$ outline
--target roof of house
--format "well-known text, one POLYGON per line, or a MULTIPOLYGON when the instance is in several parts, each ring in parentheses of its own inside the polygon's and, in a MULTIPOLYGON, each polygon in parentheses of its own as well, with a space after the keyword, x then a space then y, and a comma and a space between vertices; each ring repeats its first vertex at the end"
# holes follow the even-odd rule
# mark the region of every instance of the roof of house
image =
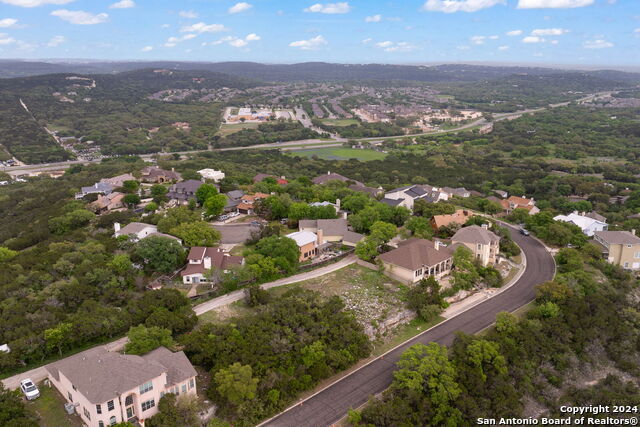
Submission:
POLYGON ((352 181, 359 185, 363 185, 361 182, 351 179, 336 173, 329 172, 327 174, 321 175, 313 178, 312 182, 315 184, 324 184, 329 181, 333 180, 337 180, 345 182, 348 181, 352 181))
POLYGON ((146 238, 153 237, 160 237, 167 238, 178 241, 180 243, 182 243, 182 240, 179 238, 172 235, 167 234, 158 232, 153 232, 146 236, 146 238))
POLYGON ((457 231, 452 238, 452 242, 457 242, 488 245, 493 242, 497 242, 501 239, 496 234, 489 230, 477 225, 471 225, 473 226, 464 227, 457 231))
POLYGON ((109 178, 102 179, 101 181, 104 182, 108 183, 116 187, 118 187, 122 186, 125 181, 136 181, 136 179, 132 174, 126 173, 128 174, 124 174, 109 178))
POLYGON ((241 190, 232 190, 226 193, 228 199, 236 199, 236 200, 241 198, 246 194, 241 190))
POLYGON ((154 179, 158 177, 165 177, 171 180, 181 180, 181 174, 172 170, 171 171, 162 169, 156 166, 149 166, 151 167, 144 168, 141 172, 143 176, 148 177, 154 179))
POLYGON ((442 227, 455 223, 455 224, 464 225, 469 218, 473 216, 472 212, 466 210, 458 209, 454 214, 436 215, 432 217, 432 223, 436 229, 442 227))
POLYGON ((572 223, 584 230, 596 223, 606 224, 602 222, 602 221, 575 213, 572 213, 568 215, 558 215, 552 219, 558 221, 572 223))
POLYGON ((517 205, 522 206, 534 205, 533 199, 529 199, 524 197, 513 196, 509 196, 511 197, 508 197, 507 202, 517 205))
POLYGON ((82 187, 81 189, 82 193, 88 193, 103 192, 107 193, 113 191, 113 187, 110 183, 106 182, 97 182, 92 186, 82 187))
POLYGON ((169 190, 169 193, 195 193, 199 189, 203 182, 198 180, 185 180, 187 181, 180 182, 172 185, 169 190))
POLYGON ((308 231, 299 231, 286 235, 286 237, 293 239, 297 244, 300 247, 317 241, 317 236, 315 233, 308 231))
POLYGON ((242 196, 242 201, 246 203, 247 202, 253 202, 257 200, 264 199, 270 197, 270 195, 265 193, 254 193, 256 194, 246 195, 242 196))
POLYGON ((464 195, 469 195, 470 193, 468 190, 463 187, 454 188, 450 187, 443 187, 441 191, 455 196, 464 197, 466 196, 464 195))
POLYGON ((606 217, 594 211, 586 213, 585 214, 584 216, 594 219, 601 222, 606 223, 607 220, 606 217))
MULTIPOLYGON (((242 265, 243 261, 243 257, 239 256, 233 256, 218 247, 192 247, 187 258, 189 260, 197 260, 201 261, 205 258, 210 258, 212 267, 224 270, 228 269, 232 265, 242 265)), ((193 264, 189 263, 182 271, 180 275, 185 276, 195 274, 204 274, 206 271, 203 264, 193 264)))
POLYGON ((640 237, 639 237, 628 231, 597 231, 593 234, 609 244, 640 244, 640 237))
POLYGON ((348 224, 346 219, 320 219, 316 220, 300 220, 298 225, 300 229, 309 228, 314 228, 323 231, 323 236, 342 236, 348 232, 348 224))
POLYGON ((440 246, 439 249, 435 249, 435 242, 423 239, 410 239, 401 244, 398 248, 386 253, 380 255, 380 259, 387 263, 396 265, 413 271, 425 266, 433 266, 452 257, 454 252, 449 248, 440 246))
POLYGON ((395 200, 396 199, 391 199, 384 197, 386 198, 383 198, 379 201, 393 207, 400 205, 404 200, 403 199, 399 199, 395 200))
POLYGON ((93 205, 102 208, 107 208, 110 204, 119 202, 123 199, 125 195, 119 192, 113 192, 103 196, 99 196, 97 200, 92 203, 93 205))
POLYGON ((180 381, 197 375, 183 352, 170 354, 168 349, 157 349, 143 356, 123 355, 116 352, 109 352, 103 347, 97 347, 60 360, 46 366, 47 371, 58 381, 61 373, 68 378, 78 391, 93 404, 100 404, 116 397, 165 373, 169 384, 175 384, 170 379, 180 381))
POLYGON ((344 233, 343 237, 343 241, 349 242, 352 243, 357 243, 361 241, 365 236, 359 233, 354 232, 350 231, 348 231, 344 233))
POLYGON ((365 186, 363 185, 353 184, 348 187, 348 188, 354 191, 366 193, 374 197, 383 191, 382 189, 365 186))
POLYGON ((149 227, 157 231, 157 227, 155 225, 137 222, 132 222, 121 228, 118 232, 119 235, 137 234, 145 229, 149 227))

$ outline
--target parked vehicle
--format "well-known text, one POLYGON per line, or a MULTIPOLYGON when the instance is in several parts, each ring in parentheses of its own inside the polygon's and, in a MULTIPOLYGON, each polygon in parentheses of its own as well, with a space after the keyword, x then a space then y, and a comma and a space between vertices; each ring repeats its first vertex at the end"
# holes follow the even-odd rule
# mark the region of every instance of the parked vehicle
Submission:
POLYGON ((20 382, 20 388, 23 393, 28 400, 33 400, 37 399, 40 395, 39 390, 36 386, 31 379, 25 379, 20 382))
POLYGON ((525 236, 529 236, 530 234, 531 233, 527 230, 523 228, 520 229, 520 234, 524 235, 525 236))

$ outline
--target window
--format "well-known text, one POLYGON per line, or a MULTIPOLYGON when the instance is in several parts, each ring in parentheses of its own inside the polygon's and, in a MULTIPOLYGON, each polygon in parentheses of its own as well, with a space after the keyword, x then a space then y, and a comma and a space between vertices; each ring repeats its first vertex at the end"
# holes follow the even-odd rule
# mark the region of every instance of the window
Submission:
POLYGON ((78 391, 77 390, 76 386, 72 384, 72 387, 74 391, 78 391))
POLYGON ((107 407, 108 411, 110 411, 114 410, 115 406, 114 405, 114 401, 112 400, 108 402, 107 403, 107 407))
POLYGON ((631 244, 627 244, 626 247, 628 248, 632 248, 632 245, 631 244))
POLYGON ((182 387, 182 393, 186 393, 187 391, 187 384, 183 384, 182 387))
POLYGON ((635 252, 634 254, 634 258, 639 259, 640 257, 640 252, 635 252))
POLYGON ((629 268, 629 262, 625 262, 624 264, 624 268, 629 268))
POLYGON ((153 384, 150 380, 149 382, 145 383, 139 387, 140 394, 143 394, 153 389, 153 384))
POLYGON ((98 427, 104 427, 104 423, 103 421, 99 421, 98 423, 98 427))
POLYGON ((110 425, 115 425, 117 421, 116 422, 116 417, 114 416, 113 415, 110 419, 110 425))
POLYGON ((152 399, 142 403, 142 411, 145 411, 150 409, 154 407, 155 405, 155 401, 152 399))
POLYGON ((96 405, 96 410, 97 414, 102 414, 101 405, 99 404, 96 405))
POLYGON ((73 402, 73 398, 71 393, 69 391, 68 394, 68 398, 70 402, 73 402))
POLYGON ((482 248, 482 244, 477 244, 477 250, 481 250, 482 248))
POLYGON ((91 419, 90 416, 90 415, 89 411, 85 408, 83 406, 83 412, 85 417, 89 420, 91 419))
POLYGON ((161 392, 160 394, 160 398, 164 397, 165 393, 166 392, 161 392))
POLYGON ((195 384, 195 382, 193 378, 189 380, 189 387, 190 389, 194 388, 195 384))
POLYGON ((128 406, 133 405, 133 395, 130 395, 126 397, 125 402, 125 406, 128 406))

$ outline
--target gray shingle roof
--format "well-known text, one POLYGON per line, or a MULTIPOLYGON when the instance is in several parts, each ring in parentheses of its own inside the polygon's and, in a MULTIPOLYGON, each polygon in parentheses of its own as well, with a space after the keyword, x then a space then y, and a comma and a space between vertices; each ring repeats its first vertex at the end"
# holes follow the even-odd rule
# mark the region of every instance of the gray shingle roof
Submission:
POLYGON ((640 244, 640 237, 636 236, 628 231, 598 231, 593 234, 609 244, 640 244))
POLYGON ((457 231, 452 238, 452 242, 458 242, 478 244, 488 245, 492 242, 496 242, 500 240, 498 236, 491 231, 477 225, 471 225, 473 226, 464 227, 457 231))
POLYGON ((452 257, 454 252, 448 247, 442 247, 435 249, 434 242, 423 239, 411 239, 397 248, 389 252, 380 255, 380 259, 385 262, 399 266, 413 271, 425 266, 433 266, 452 257))
POLYGON ((404 200, 402 199, 394 200, 396 199, 390 199, 385 197, 379 201, 393 207, 400 205, 404 200))

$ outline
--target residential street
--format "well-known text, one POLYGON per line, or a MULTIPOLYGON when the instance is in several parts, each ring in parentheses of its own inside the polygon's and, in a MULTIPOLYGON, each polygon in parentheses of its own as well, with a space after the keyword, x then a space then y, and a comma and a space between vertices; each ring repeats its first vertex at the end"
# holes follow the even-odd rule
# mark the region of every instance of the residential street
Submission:
POLYGON ((535 286, 553 278, 555 270, 554 260, 541 243, 532 237, 526 237, 512 231, 513 240, 522 248, 526 256, 527 264, 525 272, 517 282, 499 295, 473 307, 457 316, 443 322, 350 374, 305 400, 296 404, 277 416, 261 424, 261 426, 295 427, 308 426, 329 426, 342 418, 350 408, 357 408, 366 403, 369 397, 382 392, 391 384, 396 363, 407 349, 414 344, 421 343, 437 342, 444 345, 451 345, 458 330, 472 335, 493 324, 497 313, 503 311, 513 311, 535 299, 535 286))

